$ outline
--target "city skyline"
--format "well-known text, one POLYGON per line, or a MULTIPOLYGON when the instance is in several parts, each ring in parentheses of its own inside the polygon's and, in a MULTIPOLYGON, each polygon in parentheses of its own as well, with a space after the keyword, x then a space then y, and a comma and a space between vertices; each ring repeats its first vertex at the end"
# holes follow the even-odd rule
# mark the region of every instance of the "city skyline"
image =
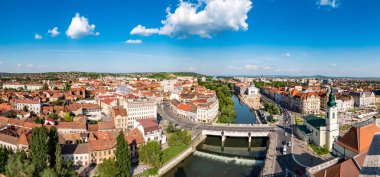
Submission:
POLYGON ((6 1, 0 2, 0 68, 1 72, 39 72, 72 71, 125 73, 138 72, 170 72, 187 71, 213 75, 275 75, 306 76, 311 75, 373 77, 380 77, 380 71, 375 67, 380 65, 379 55, 380 37, 380 15, 377 11, 380 2, 366 0, 359 2, 351 0, 311 0, 305 1, 293 0, 284 2, 277 0, 268 1, 258 0, 171 1, 132 1, 122 2, 112 1, 105 3, 98 1, 65 2, 53 1, 47 4, 42 1, 31 2, 27 1, 6 1))

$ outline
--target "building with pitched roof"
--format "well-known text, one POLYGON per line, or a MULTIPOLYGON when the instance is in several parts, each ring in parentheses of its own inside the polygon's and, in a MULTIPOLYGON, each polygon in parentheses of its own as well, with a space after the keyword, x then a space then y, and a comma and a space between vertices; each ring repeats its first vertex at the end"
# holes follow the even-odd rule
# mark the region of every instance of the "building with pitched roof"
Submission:
POLYGON ((166 142, 166 136, 165 136, 156 119, 139 119, 141 120, 137 120, 135 124, 135 128, 139 129, 143 135, 144 137, 145 142, 152 141, 152 140, 157 141, 161 144, 167 143, 166 142))
POLYGON ((85 144, 64 144, 61 146, 62 158, 62 159, 64 162, 70 159, 73 164, 77 166, 88 166, 90 163, 89 144, 87 143, 83 143, 85 144))
POLYGON ((327 113, 326 111, 327 118, 318 117, 313 115, 305 116, 305 120, 303 125, 297 126, 296 132, 298 136, 307 142, 315 145, 320 147, 327 146, 328 149, 331 150, 335 141, 339 135, 339 127, 337 119, 338 115, 337 106, 336 107, 335 97, 334 93, 331 91, 329 96, 329 100, 327 104, 327 113))
POLYGON ((348 132, 338 139, 338 141, 334 144, 333 153, 334 154, 338 156, 342 156, 346 158, 351 158, 355 156, 368 150, 371 144, 373 138, 376 133, 380 133, 380 127, 379 129, 372 119, 366 121, 354 124, 348 132))

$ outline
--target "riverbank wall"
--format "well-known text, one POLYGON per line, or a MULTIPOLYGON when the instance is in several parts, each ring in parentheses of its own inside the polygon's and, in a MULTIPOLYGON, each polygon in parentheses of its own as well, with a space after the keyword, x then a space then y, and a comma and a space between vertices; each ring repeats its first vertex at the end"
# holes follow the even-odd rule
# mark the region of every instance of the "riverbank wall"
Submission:
POLYGON ((258 115, 256 111, 258 108, 257 106, 253 106, 255 105, 253 104, 244 96, 240 94, 236 94, 241 102, 247 106, 248 106, 248 107, 255 115, 256 122, 259 124, 262 124, 262 122, 258 115))
POLYGON ((159 170, 157 175, 155 176, 158 177, 164 175, 184 160, 189 156, 196 151, 196 147, 205 140, 206 136, 200 134, 195 138, 194 138, 191 144, 187 149, 182 152, 176 157, 171 160, 162 166, 159 170))

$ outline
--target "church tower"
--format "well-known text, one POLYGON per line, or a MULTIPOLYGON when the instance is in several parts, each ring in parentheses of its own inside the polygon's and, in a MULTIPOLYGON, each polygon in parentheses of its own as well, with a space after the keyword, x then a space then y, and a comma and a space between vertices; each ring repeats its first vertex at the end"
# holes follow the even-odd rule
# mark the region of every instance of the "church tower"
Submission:
POLYGON ((326 143, 327 147, 331 150, 333 146, 333 144, 336 138, 338 137, 339 133, 339 126, 337 118, 338 116, 338 112, 335 100, 335 96, 332 90, 330 89, 329 99, 327 104, 327 108, 326 127, 326 143))

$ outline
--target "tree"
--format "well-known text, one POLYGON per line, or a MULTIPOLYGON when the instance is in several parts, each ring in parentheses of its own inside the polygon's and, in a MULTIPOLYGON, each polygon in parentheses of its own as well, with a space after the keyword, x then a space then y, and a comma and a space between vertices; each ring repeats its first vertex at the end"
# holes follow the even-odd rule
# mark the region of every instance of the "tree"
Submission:
POLYGON ((49 86, 45 84, 42 88, 42 90, 49 90, 49 86))
POLYGON ((52 168, 48 168, 46 169, 42 172, 40 176, 43 177, 58 177, 58 175, 52 168))
POLYGON ((189 145, 191 142, 191 136, 188 132, 187 130, 183 130, 179 131, 175 133, 170 136, 168 142, 169 146, 179 146, 184 145, 182 144, 189 145))
POLYGON ((70 112, 66 112, 63 117, 66 122, 72 122, 73 120, 73 119, 70 112))
POLYGON ((152 165, 154 167, 159 167, 161 164, 161 156, 162 154, 160 144, 156 141, 148 141, 146 145, 142 146, 139 151, 139 160, 144 163, 152 165))
POLYGON ((48 146, 48 139, 49 141, 47 130, 43 125, 43 127, 35 128, 32 134, 32 141, 30 151, 30 157, 34 166, 35 166, 35 173, 37 177, 47 166, 48 151, 49 153, 48 146))
POLYGON ((97 171, 97 175, 100 177, 118 177, 120 173, 120 171, 116 164, 115 160, 111 159, 106 159, 100 164, 99 165, 97 171))
POLYGON ((71 159, 69 158, 70 159, 66 160, 66 165, 63 171, 63 172, 62 176, 69 177, 76 176, 75 171, 73 169, 73 163, 71 159))
POLYGON ((4 147, 0 147, 0 173, 3 173, 4 174, 6 169, 5 169, 9 156, 9 152, 4 147))
POLYGON ((17 115, 16 111, 12 110, 10 110, 4 113, 4 115, 5 117, 10 118, 16 118, 17 116, 17 115))
POLYGON ((173 122, 169 122, 169 124, 166 130, 168 133, 173 133, 177 131, 177 129, 174 125, 173 122))
POLYGON ((23 107, 23 111, 28 112, 29 111, 27 106, 26 105, 23 107))
POLYGON ((56 166, 54 166, 55 170, 60 177, 63 173, 63 164, 61 154, 61 148, 59 144, 58 143, 54 146, 56 146, 55 149, 56 150, 55 153, 55 161, 54 165, 56 166))
POLYGON ((56 158, 56 154, 55 156, 57 144, 59 144, 58 139, 59 137, 57 129, 55 126, 52 126, 49 132, 49 163, 51 168, 53 168, 55 166, 56 158))
POLYGON ((21 152, 17 152, 16 154, 10 156, 10 157, 7 163, 6 170, 6 176, 13 177, 32 177, 34 176, 35 168, 33 164, 28 159, 24 158, 24 157, 21 152))
POLYGON ((117 138, 116 153, 116 160, 117 166, 120 172, 120 176, 123 177, 128 177, 132 175, 130 175, 131 161, 130 152, 128 144, 125 139, 122 131, 121 130, 117 138))
POLYGON ((59 117, 55 112, 54 114, 53 112, 49 114, 49 118, 53 118, 54 120, 58 120, 59 118, 59 117))

